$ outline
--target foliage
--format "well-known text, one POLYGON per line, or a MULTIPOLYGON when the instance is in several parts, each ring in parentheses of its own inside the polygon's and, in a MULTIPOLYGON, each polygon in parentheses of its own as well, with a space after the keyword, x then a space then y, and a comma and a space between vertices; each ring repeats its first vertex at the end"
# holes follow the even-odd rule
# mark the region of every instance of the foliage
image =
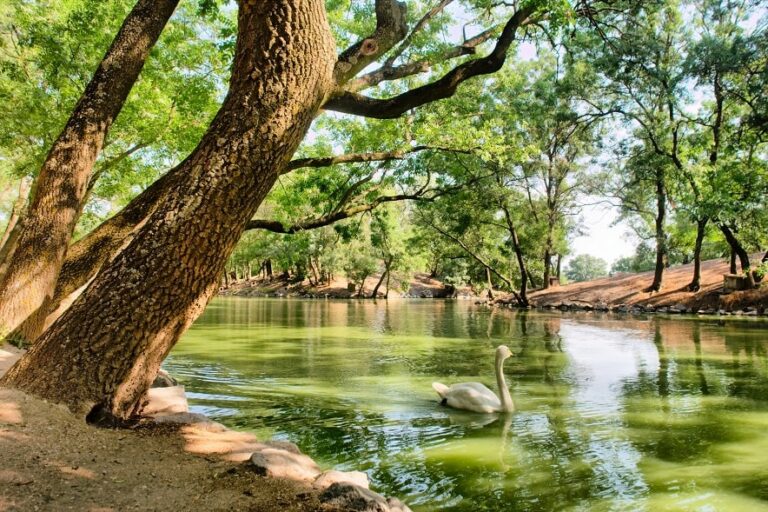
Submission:
POLYGON ((607 263, 603 259, 587 254, 580 254, 571 259, 565 270, 566 277, 571 281, 578 282, 592 280, 597 278, 606 276, 608 274, 607 269, 607 263))

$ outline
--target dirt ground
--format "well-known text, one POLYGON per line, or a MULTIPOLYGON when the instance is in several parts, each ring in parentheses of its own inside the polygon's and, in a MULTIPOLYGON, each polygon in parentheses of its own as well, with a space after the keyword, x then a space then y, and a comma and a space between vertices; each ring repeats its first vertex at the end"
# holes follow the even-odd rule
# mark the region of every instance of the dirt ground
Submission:
POLYGON ((723 274, 728 273, 728 263, 723 260, 710 260, 702 262, 701 290, 695 293, 685 290, 692 277, 693 264, 677 266, 665 270, 663 288, 659 293, 642 291, 649 286, 653 280, 653 272, 620 275, 586 282, 576 283, 534 292, 530 294, 531 302, 538 306, 557 305, 564 303, 580 303, 618 305, 671 306, 681 304, 690 309, 715 309, 736 310, 748 307, 768 309, 768 284, 764 284, 760 289, 722 294, 723 274))
MULTIPOLYGON (((303 511, 330 511, 336 508, 319 503, 318 493, 307 485, 282 479, 259 477, 248 465, 224 460, 219 452, 234 452, 253 444, 250 434, 231 431, 206 432, 204 427, 148 424, 131 429, 106 429, 90 426, 61 406, 53 405, 15 390, 0 387, 0 511, 80 511, 89 512, 132 511, 303 511)), ((0 347, 0 376, 8 368, 18 354, 8 345, 0 347)))

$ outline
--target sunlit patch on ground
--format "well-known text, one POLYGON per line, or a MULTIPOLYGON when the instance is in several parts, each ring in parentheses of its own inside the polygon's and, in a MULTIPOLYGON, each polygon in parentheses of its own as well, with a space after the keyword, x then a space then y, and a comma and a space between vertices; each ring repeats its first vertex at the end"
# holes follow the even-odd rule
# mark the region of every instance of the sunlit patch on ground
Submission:
POLYGON ((0 402, 0 424, 6 424, 17 425, 23 423, 23 418, 18 404, 11 402, 0 402))

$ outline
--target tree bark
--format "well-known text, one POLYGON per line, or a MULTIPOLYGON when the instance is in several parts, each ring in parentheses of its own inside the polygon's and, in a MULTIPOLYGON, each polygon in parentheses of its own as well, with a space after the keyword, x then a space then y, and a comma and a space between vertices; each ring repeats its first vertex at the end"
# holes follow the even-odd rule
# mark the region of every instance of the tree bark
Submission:
POLYGON ((706 226, 708 222, 708 218, 705 218, 697 220, 697 232, 694 253, 694 271, 691 283, 687 286, 689 291, 697 291, 700 289, 701 279, 701 252, 706 230, 706 226))
POLYGON ((47 308, 39 308, 24 321, 10 336, 15 339, 31 343, 60 316, 77 298, 87 285, 104 265, 111 260, 132 240, 134 235, 154 210, 162 201, 163 196, 168 194, 179 174, 172 171, 159 179, 135 198, 119 212, 70 247, 59 275, 53 297, 47 308))
POLYGON ((7 263, 11 258, 16 246, 16 242, 22 226, 21 220, 26 216, 26 210, 31 188, 31 180, 25 177, 20 180, 17 199, 14 201, 8 222, 0 243, 0 275, 4 272, 7 267, 7 263))
POLYGON ((656 173, 656 188, 657 210, 655 221, 656 257, 655 269, 653 282, 646 291, 660 291, 663 284, 663 273, 668 264, 668 252, 665 228, 666 210, 666 200, 665 173, 663 168, 659 168, 656 173))
POLYGON ((102 147, 108 131, 120 111, 150 52, 175 8, 179 0, 139 0, 127 17, 77 104, 62 132, 54 143, 43 164, 35 184, 35 190, 13 258, 0 279, 0 334, 7 334, 39 308, 47 309, 77 221, 81 213, 95 161, 102 147))
POLYGON ((731 247, 732 251, 739 259, 742 272, 748 280, 749 286, 751 288, 755 288, 756 284, 751 269, 749 255, 735 235, 732 229, 725 224, 719 224, 718 226, 731 247))
POLYGON ((334 45, 322 0, 277 0, 269 2, 241 1, 238 14, 238 36, 229 93, 199 146, 173 173, 180 176, 178 185, 152 214, 127 247, 101 271, 77 301, 46 331, 32 348, 2 379, 2 384, 11 385, 82 412, 98 409, 120 419, 139 411, 141 399, 162 362, 179 337, 204 308, 215 291, 219 277, 244 228, 302 140, 322 102, 333 88, 334 45))
POLYGON ((544 259, 544 271, 542 287, 544 289, 548 289, 549 287, 551 267, 551 256, 549 250, 549 245, 545 248, 544 259))

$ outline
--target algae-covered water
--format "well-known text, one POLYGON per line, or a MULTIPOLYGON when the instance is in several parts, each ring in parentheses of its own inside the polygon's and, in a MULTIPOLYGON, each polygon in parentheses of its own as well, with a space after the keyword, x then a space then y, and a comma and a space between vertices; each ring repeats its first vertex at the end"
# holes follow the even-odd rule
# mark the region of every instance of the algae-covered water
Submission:
POLYGON ((429 300, 380 302, 243 299, 216 299, 173 351, 165 366, 185 383, 193 408, 231 426, 294 442, 324 466, 367 471, 375 491, 400 497, 416 511, 604 511, 768 511, 768 324, 757 321, 719 321, 715 319, 632 317, 488 310, 463 302, 429 300), (430 382, 482 381, 494 390, 493 348, 506 343, 516 355, 507 361, 505 372, 518 411, 511 415, 483 415, 453 411, 439 405, 430 382))

